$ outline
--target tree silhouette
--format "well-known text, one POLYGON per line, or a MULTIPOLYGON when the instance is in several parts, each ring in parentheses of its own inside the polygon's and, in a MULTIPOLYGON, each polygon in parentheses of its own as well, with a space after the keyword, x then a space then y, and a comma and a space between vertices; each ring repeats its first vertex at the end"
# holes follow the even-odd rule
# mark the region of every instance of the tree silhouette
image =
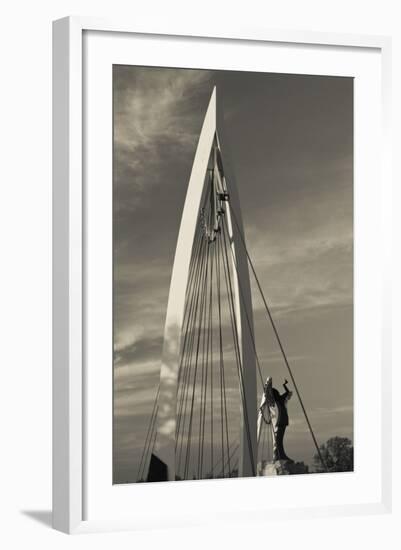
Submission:
MULTIPOLYGON (((329 439, 326 443, 321 445, 320 448, 321 454, 329 472, 338 472, 353 471, 353 448, 351 440, 343 437, 336 436, 329 439)), ((324 472, 326 471, 321 462, 318 453, 314 457, 315 472, 324 472)))

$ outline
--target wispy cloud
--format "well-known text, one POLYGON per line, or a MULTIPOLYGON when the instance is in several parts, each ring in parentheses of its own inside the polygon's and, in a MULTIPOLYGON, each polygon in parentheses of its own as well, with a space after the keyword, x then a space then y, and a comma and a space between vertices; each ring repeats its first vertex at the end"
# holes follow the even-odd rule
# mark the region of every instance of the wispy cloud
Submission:
POLYGON ((138 68, 134 78, 130 77, 122 67, 116 67, 115 72, 114 125, 115 182, 120 194, 126 192, 124 200, 118 200, 116 206, 116 210, 134 209, 140 199, 142 188, 159 184, 162 178, 157 168, 163 161, 166 155, 185 155, 185 151, 194 147, 198 138, 199 117, 190 104, 197 98, 197 87, 206 84, 210 78, 207 72, 154 69, 150 74, 149 70, 138 68))

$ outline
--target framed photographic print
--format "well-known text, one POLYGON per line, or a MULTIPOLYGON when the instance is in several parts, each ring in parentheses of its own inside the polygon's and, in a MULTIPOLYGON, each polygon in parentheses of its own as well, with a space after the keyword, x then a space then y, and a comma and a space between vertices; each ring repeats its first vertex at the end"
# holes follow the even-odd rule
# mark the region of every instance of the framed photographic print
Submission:
POLYGON ((53 68, 54 104, 54 326, 53 390, 54 444, 54 527, 67 532, 152 526, 154 506, 162 510, 158 525, 185 525, 207 521, 263 520, 263 516, 291 517, 307 513, 353 514, 365 510, 386 511, 390 501, 389 435, 385 420, 392 412, 386 389, 390 377, 388 257, 388 214, 391 204, 388 152, 389 38, 265 31, 220 32, 176 29, 146 29, 84 18, 68 18, 54 22, 53 68))

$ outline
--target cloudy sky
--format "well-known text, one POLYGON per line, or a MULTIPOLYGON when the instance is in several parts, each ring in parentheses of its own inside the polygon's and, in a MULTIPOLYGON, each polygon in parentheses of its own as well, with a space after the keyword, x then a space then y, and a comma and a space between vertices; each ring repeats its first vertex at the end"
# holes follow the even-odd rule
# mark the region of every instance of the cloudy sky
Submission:
MULTIPOLYGON (((159 378, 163 331, 172 264, 187 184, 202 123, 213 86, 217 86, 218 102, 224 105, 227 133, 230 137, 231 163, 237 178, 248 248, 269 304, 317 437, 320 443, 335 435, 353 438, 353 81, 349 78, 115 66, 113 79, 114 93, 114 410, 114 482, 129 482, 135 480, 159 378)), ((261 301, 255 289, 253 296, 256 339, 264 376, 272 375, 277 387, 287 375, 271 330, 267 325, 261 301)), ((314 448, 296 397, 289 403, 290 424, 286 434, 286 450, 290 457, 311 464, 314 448)))

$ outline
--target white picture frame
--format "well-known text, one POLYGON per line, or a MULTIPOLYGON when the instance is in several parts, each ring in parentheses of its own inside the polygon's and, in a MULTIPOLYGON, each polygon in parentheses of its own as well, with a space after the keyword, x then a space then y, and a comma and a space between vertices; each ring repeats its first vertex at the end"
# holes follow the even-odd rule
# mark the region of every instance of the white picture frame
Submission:
MULTIPOLYGON (((99 530, 136 529, 152 524, 152 518, 143 519, 124 517, 85 520, 85 477, 87 473, 84 458, 87 426, 85 422, 85 355, 86 337, 83 306, 85 294, 84 273, 86 260, 84 210, 84 159, 83 120, 85 106, 83 100, 83 36, 85 32, 124 33, 131 35, 146 35, 151 39, 160 35, 180 37, 185 41, 198 40, 212 43, 216 39, 233 43, 237 41, 288 44, 295 46, 332 46, 351 50, 361 48, 376 50, 381 57, 381 175, 380 190, 382 198, 380 240, 382 251, 380 261, 383 267, 381 281, 381 351, 380 378, 382 398, 381 403, 380 473, 381 481, 380 498, 370 502, 314 507, 281 508, 273 514, 280 517, 303 517, 322 513, 331 515, 389 511, 391 507, 391 421, 391 401, 385 389, 391 383, 391 323, 390 264, 390 233, 391 187, 389 150, 391 41, 387 37, 343 35, 310 32, 265 30, 219 29, 148 28, 122 21, 107 21, 84 17, 69 17, 54 22, 53 31, 53 527, 68 533, 99 530)), ((228 512, 232 521, 247 520, 252 511, 244 515, 234 502, 228 512)), ((177 525, 186 525, 202 519, 189 517, 177 518, 177 525)), ((152 500, 167 490, 152 484, 152 500)), ((220 482, 208 481, 209 489, 220 482)), ((256 493, 259 489, 254 485, 252 490, 256 493)), ((191 491, 189 483, 185 492, 191 491)))

